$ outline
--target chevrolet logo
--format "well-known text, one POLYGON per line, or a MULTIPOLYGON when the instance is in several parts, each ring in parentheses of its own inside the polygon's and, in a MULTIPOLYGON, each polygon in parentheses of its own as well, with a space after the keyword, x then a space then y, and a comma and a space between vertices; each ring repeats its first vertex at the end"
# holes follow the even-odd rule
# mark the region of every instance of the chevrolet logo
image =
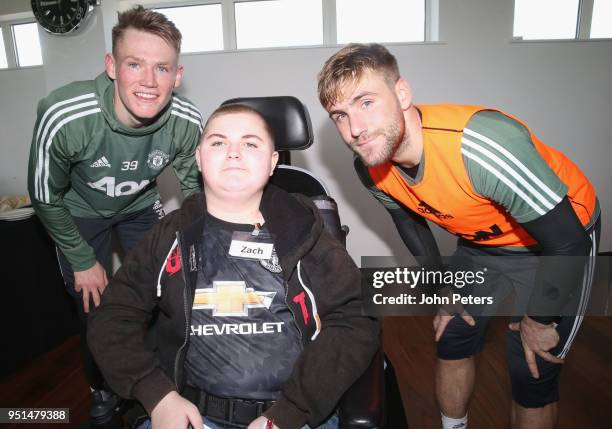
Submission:
POLYGON ((212 309, 214 317, 229 316, 248 316, 248 309, 253 308, 264 308, 269 309, 276 292, 258 292, 251 288, 247 288, 245 281, 213 281, 213 288, 196 289, 195 294, 193 309, 212 309))

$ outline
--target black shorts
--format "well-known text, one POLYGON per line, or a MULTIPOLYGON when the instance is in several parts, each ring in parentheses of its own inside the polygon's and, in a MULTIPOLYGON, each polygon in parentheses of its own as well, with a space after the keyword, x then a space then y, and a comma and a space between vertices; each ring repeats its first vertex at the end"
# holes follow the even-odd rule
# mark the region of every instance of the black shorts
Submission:
MULTIPOLYGON (((487 306, 486 312, 466 305, 466 310, 475 316, 476 325, 472 328, 460 316, 455 316, 448 325, 437 345, 437 357, 446 360, 456 360, 471 357, 482 349, 489 320, 497 313, 497 306, 509 292, 514 294, 514 300, 512 314, 518 315, 511 318, 513 322, 520 320, 525 311, 535 279, 538 262, 531 254, 524 257, 492 258, 499 262, 498 266, 491 267, 491 258, 487 259, 488 275, 495 279, 496 304, 487 306)), ((536 379, 531 376, 525 358, 520 333, 508 330, 507 337, 507 357, 512 387, 513 401, 526 408, 538 408, 559 400, 558 382, 562 365, 548 362, 536 355, 536 361, 541 378, 536 379)), ((583 319, 593 279, 595 258, 597 251, 599 236, 599 222, 590 233, 592 241, 591 255, 586 266, 576 311, 577 316, 563 316, 556 327, 560 338, 558 345, 550 351, 555 356, 565 358, 575 338, 583 319)), ((454 260, 470 261, 470 269, 478 269, 478 258, 491 256, 487 251, 472 247, 458 246, 454 260)))

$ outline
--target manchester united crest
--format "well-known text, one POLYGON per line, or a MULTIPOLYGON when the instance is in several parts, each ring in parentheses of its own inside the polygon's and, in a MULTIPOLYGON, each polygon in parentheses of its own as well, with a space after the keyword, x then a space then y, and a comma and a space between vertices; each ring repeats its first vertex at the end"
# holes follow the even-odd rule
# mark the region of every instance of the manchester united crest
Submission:
POLYGON ((282 267, 280 266, 278 257, 275 249, 273 247, 272 253, 270 259, 264 260, 260 260, 260 264, 269 271, 273 273, 278 273, 282 272, 282 267))
POLYGON ((147 163, 150 169, 159 170, 166 166, 169 160, 169 155, 164 152, 160 150, 155 150, 149 153, 147 163))

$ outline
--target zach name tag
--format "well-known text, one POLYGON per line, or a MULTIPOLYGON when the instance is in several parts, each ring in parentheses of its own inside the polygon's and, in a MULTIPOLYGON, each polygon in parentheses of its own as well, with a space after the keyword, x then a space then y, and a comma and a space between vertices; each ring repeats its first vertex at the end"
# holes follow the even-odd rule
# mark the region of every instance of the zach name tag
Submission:
POLYGON ((237 240, 232 240, 229 251, 230 256, 253 259, 263 260, 267 260, 271 258, 273 247, 273 243, 267 243, 247 241, 237 240))

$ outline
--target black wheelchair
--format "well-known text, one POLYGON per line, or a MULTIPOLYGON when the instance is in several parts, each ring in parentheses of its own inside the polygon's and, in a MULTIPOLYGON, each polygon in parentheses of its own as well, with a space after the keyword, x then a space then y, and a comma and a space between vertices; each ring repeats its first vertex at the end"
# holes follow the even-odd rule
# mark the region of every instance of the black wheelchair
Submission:
MULTIPOLYGON (((329 193, 324 183, 307 170, 291 165, 291 151, 304 150, 310 147, 315 140, 308 110, 297 98, 289 96, 234 98, 221 104, 244 104, 254 108, 266 118, 274 132, 276 149, 279 153, 279 162, 270 182, 290 193, 301 193, 311 198, 319 210, 324 220, 326 229, 345 246, 349 229, 341 224, 336 203, 329 193)), ((338 412, 341 429, 354 429, 361 428, 380 429, 384 428, 395 429, 408 428, 399 389, 394 370, 389 360, 385 360, 383 350, 379 351, 366 371, 345 394, 338 405, 338 412)))

